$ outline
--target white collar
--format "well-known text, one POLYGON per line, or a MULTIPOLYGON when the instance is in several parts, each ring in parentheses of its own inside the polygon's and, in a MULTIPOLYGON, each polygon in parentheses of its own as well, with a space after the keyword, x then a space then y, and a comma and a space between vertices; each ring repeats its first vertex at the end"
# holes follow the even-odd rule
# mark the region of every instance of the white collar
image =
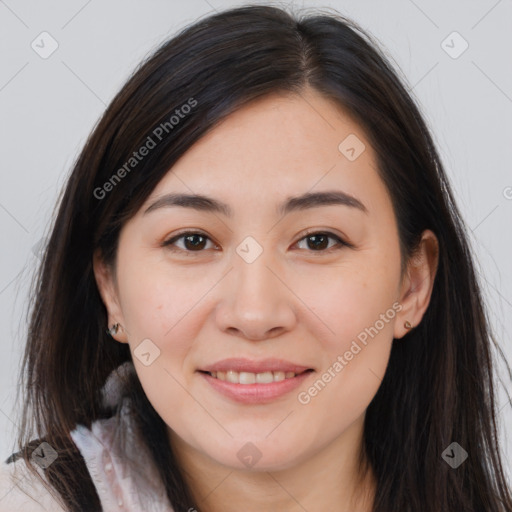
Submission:
POLYGON ((149 450, 142 439, 142 435, 135 421, 130 398, 123 393, 123 383, 121 378, 125 373, 135 371, 132 362, 126 362, 110 374, 102 390, 104 406, 117 407, 115 414, 109 418, 95 420, 89 429, 80 424, 70 434, 85 461, 101 502, 103 511, 139 512, 143 510, 150 512, 172 512, 164 486, 149 450))

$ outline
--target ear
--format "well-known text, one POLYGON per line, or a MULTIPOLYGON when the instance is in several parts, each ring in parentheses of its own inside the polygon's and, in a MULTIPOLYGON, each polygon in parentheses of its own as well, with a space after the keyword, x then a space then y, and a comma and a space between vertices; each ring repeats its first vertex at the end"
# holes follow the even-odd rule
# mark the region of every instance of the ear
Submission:
POLYGON ((425 230, 422 234, 421 240, 417 249, 409 260, 400 289, 400 297, 399 301, 402 306, 402 308, 397 316, 397 320, 394 331, 394 338, 402 338, 409 330, 403 325, 407 320, 414 328, 420 323, 425 312, 429 304, 438 265, 439 249, 437 237, 431 230, 425 230))
POLYGON ((127 343, 128 341, 124 326, 125 324, 119 301, 117 287, 113 271, 104 261, 99 250, 95 250, 93 257, 93 269, 98 289, 103 302, 107 310, 108 318, 108 326, 105 326, 106 329, 111 327, 115 324, 119 324, 119 328, 116 334, 111 335, 117 340, 122 343, 127 343))

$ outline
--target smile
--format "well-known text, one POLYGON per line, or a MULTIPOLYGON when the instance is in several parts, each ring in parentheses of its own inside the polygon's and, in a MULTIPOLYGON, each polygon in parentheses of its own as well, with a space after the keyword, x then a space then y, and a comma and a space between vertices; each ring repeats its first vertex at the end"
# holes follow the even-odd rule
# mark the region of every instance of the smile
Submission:
POLYGON ((217 379, 235 384, 241 384, 245 385, 254 384, 269 384, 273 382, 278 382, 296 377, 298 374, 291 372, 277 371, 273 372, 269 371, 260 373, 244 372, 238 372, 231 370, 227 371, 205 372, 217 379))
POLYGON ((310 374, 314 372, 311 368, 300 373, 279 371, 258 373, 227 371, 208 372, 204 371, 198 372, 212 388, 216 392, 236 402, 247 404, 262 404, 270 402, 289 393, 300 385, 310 374))

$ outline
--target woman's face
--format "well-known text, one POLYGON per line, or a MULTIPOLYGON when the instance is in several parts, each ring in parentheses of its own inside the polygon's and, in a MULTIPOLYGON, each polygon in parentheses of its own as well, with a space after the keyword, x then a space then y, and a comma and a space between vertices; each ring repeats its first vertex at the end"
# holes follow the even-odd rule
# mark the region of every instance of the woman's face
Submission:
POLYGON ((152 405, 167 424, 171 440, 199 456, 233 468, 284 469, 359 437, 365 410, 376 393, 386 368, 393 338, 405 335, 404 321, 419 322, 419 313, 402 302, 410 282, 401 280, 398 232, 390 197, 376 170, 376 156, 362 130, 339 107, 310 90, 300 96, 269 95, 234 113, 194 145, 164 177, 138 213, 121 230, 116 267, 116 281, 103 277, 95 265, 96 274, 112 323, 120 322, 123 328, 116 338, 130 345, 137 374, 152 405), (171 201, 170 195, 206 195, 209 199, 171 201), (216 377, 204 373, 215 368, 222 372, 216 377))

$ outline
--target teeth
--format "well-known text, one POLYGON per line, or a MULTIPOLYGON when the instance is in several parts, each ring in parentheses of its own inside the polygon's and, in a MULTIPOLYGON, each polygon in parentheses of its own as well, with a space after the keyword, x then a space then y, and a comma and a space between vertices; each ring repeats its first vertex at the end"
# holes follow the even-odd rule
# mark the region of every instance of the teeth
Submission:
POLYGON ((224 381, 237 384, 252 384, 256 383, 261 384, 266 384, 292 378, 297 375, 293 372, 285 372, 281 371, 257 373, 258 374, 247 372, 236 372, 230 370, 226 372, 219 371, 217 372, 209 372, 211 376, 224 381))

